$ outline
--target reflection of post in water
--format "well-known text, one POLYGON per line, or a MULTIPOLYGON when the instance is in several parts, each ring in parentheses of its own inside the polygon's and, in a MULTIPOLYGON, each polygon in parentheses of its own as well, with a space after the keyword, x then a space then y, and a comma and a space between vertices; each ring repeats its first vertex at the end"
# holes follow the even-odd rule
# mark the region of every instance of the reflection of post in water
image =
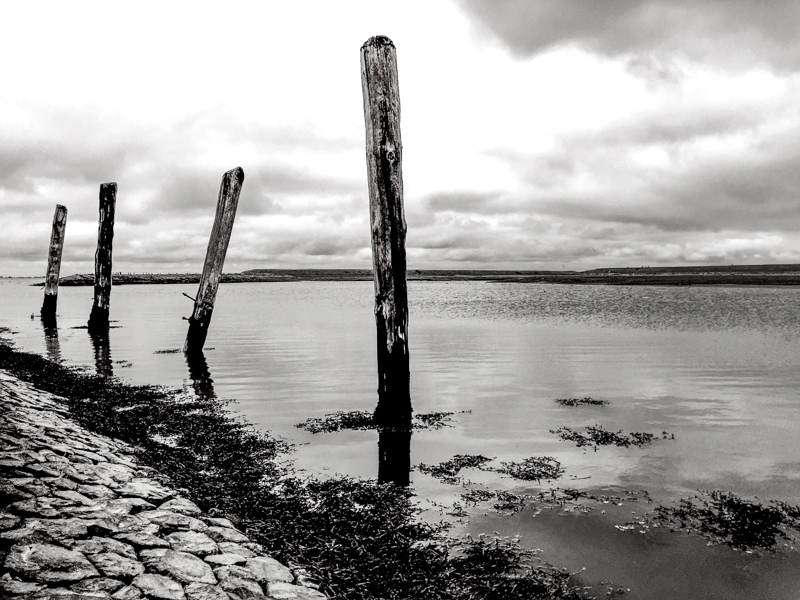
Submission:
POLYGON ((97 374, 103 377, 113 377, 113 366, 111 358, 109 338, 109 330, 107 326, 104 328, 97 327, 88 329, 94 350, 96 369, 97 374))
POLYGON ((55 315, 51 315, 46 318, 43 313, 41 321, 43 326, 46 352, 48 359, 54 362, 60 362, 61 360, 60 347, 57 324, 55 315))
POLYGON ((410 418, 407 427, 399 428, 380 428, 378 442, 379 458, 378 479, 379 483, 391 483, 401 486, 408 486, 410 482, 410 472, 411 466, 410 447, 412 432, 410 418))
POLYGON ((190 379, 192 380, 195 393, 199 398, 207 399, 211 399, 216 397, 213 385, 213 380, 210 375, 208 364, 201 349, 190 352, 185 352, 184 354, 188 367, 190 379))

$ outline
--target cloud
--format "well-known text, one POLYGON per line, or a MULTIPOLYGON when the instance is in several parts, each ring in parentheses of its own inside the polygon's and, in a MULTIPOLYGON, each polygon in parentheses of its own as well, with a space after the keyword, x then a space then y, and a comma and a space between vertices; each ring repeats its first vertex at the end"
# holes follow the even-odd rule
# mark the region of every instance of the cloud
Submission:
POLYGON ((800 38, 796 35, 800 24, 800 4, 792 0, 654 0, 535 0, 461 0, 460 4, 483 28, 501 40, 516 55, 529 56, 561 46, 576 45, 590 51, 612 57, 631 55, 637 57, 631 65, 633 69, 644 69, 651 73, 661 71, 668 79, 674 77, 674 73, 655 64, 659 56, 679 55, 697 61, 713 61, 723 64, 768 64, 778 70, 793 71, 800 67, 800 38))
POLYGON ((427 197, 426 202, 429 210, 436 212, 441 211, 449 211, 465 213, 475 212, 474 213, 494 212, 499 194, 492 192, 486 192, 455 191, 451 192, 441 192, 433 194, 427 197))

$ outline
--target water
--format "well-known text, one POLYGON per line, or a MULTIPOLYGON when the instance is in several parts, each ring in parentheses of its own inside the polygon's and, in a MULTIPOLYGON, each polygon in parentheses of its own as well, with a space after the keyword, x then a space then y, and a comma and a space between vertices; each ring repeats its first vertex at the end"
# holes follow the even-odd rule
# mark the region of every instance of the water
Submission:
MULTIPOLYGON (((667 504, 701 490, 722 489, 746 496, 800 503, 800 314, 798 289, 758 287, 624 287, 410 282, 412 399, 416 412, 457 411, 451 429, 415 432, 411 444, 411 464, 440 462, 458 454, 483 454, 502 462, 546 455, 559 459, 567 474, 556 484, 610 495, 645 489, 655 501, 667 504), (582 449, 558 439, 550 430, 598 424, 614 430, 675 434, 645 447, 582 449), (588 396, 610 401, 607 407, 561 407, 553 399, 588 396)), ((157 353, 181 348, 192 304, 181 293, 194 294, 197 286, 119 286, 112 291, 112 325, 107 346, 92 340, 84 326, 91 304, 91 287, 61 288, 57 336, 47 335, 37 317, 42 291, 27 280, 1 280, 0 285, 0 326, 12 328, 17 347, 116 375, 135 383, 158 383, 235 399, 234 408, 256 424, 298 443, 296 465, 311 472, 377 476, 377 433, 360 431, 313 435, 293 425, 334 411, 371 410, 376 402, 375 337, 371 282, 252 283, 221 286, 203 363, 188 366, 182 353, 157 353)), ((595 586, 601 580, 631 590, 627 598, 797 598, 800 593, 800 559, 797 552, 747 554, 724 547, 707 547, 705 539, 661 530, 623 531, 614 528, 654 507, 642 499, 619 506, 594 504, 587 513, 577 509, 526 510, 510 517, 480 505, 460 531, 521 535, 524 545, 541 549, 545 559, 578 573, 578 580, 595 586)), ((414 471, 411 482, 424 502, 453 503, 463 490, 414 471)), ((470 470, 470 480, 516 493, 534 493, 550 487, 470 470)))

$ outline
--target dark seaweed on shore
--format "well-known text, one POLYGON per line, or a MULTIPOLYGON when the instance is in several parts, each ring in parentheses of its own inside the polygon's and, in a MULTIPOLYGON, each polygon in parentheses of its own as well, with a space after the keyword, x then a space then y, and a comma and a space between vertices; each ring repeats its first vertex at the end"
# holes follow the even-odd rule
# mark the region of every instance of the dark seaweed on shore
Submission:
MULTIPOLYGON (((327 414, 321 418, 310 418, 294 426, 303 429, 313 434, 336 432, 344 430, 367 430, 378 429, 378 424, 374 421, 373 413, 365 411, 338 412, 327 414)), ((422 413, 414 415, 412 421, 412 429, 440 429, 449 425, 453 412, 433 412, 429 413, 422 413)))
POLYGON ((550 432, 559 436, 562 440, 575 442, 578 447, 593 446, 595 451, 600 446, 607 446, 612 445, 622 447, 636 446, 641 447, 650 443, 657 437, 653 434, 640 432, 632 432, 627 436, 623 434, 621 430, 616 432, 606 430, 599 425, 585 427, 587 434, 583 434, 569 427, 562 427, 556 430, 550 430, 550 432))
POLYGON ((86 428, 133 444, 141 461, 159 471, 171 485, 212 514, 229 517, 279 560, 304 566, 329 597, 357 600, 443 599, 521 599, 579 598, 577 591, 569 586, 569 573, 537 564, 535 554, 508 540, 487 538, 454 540, 446 535, 448 525, 427 523, 416 518, 419 512, 408 489, 345 477, 320 478, 298 476, 286 461, 287 445, 265 433, 257 432, 240 419, 232 418, 218 399, 195 398, 158 387, 126 385, 115 379, 90 375, 0 343, 0 367, 46 391, 62 396, 73 418, 86 428), (172 445, 158 443, 155 439, 171 439, 172 445))
POLYGON ((609 404, 609 401, 600 399, 596 399, 589 397, 585 397, 583 398, 560 398, 555 400, 556 403, 563 406, 576 406, 583 405, 604 406, 609 404))
POLYGON ((653 522, 662 527, 669 527, 703 535, 716 544, 726 544, 738 550, 748 550, 759 548, 774 551, 779 541, 792 539, 786 532, 790 529, 800 532, 800 507, 774 500, 767 505, 744 499, 730 492, 717 491, 703 492, 703 496, 680 500, 677 506, 670 507, 658 506, 653 515, 653 522))

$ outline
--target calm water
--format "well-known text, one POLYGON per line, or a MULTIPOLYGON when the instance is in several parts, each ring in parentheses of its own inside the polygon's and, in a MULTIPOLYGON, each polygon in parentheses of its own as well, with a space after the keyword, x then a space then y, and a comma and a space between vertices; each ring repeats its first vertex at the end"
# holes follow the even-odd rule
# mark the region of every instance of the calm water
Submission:
MULTIPOLYGON (((559 485, 610 494, 646 489, 654 500, 667 504, 700 490, 723 489, 745 496, 800 503, 800 288, 619 287, 410 282, 410 344, 414 411, 457 410, 452 427, 412 435, 411 464, 440 462, 458 454, 484 454, 500 461, 545 455, 556 457, 567 470, 559 485), (550 434, 550 429, 596 425, 616 431, 670 432, 676 440, 660 440, 645 448, 583 450, 550 434), (559 407, 554 398, 588 396, 610 401, 607 407, 559 407)), ((238 401, 232 406, 253 422, 299 444, 296 457, 298 466, 315 473, 336 472, 375 478, 377 470, 377 433, 357 432, 312 435, 293 426, 301 421, 339 410, 372 410, 376 401, 376 364, 371 282, 222 285, 205 352, 206 364, 188 366, 182 354, 156 352, 181 348, 192 304, 181 293, 194 294, 197 286, 119 286, 112 292, 112 328, 108 347, 95 346, 83 326, 91 305, 91 287, 60 289, 58 335, 46 337, 38 317, 42 291, 27 280, 1 280, 0 325, 13 329, 18 347, 119 376, 129 381, 198 389, 238 401)), ((580 581, 596 585, 601 580, 631 590, 627 598, 797 598, 800 594, 800 559, 797 552, 745 554, 722 547, 706 547, 705 539, 661 530, 621 531, 614 527, 654 507, 641 500, 619 506, 594 504, 589 512, 571 509, 527 510, 509 517, 479 505, 463 529, 472 533, 521 534, 524 545, 541 549, 545 559, 580 573, 580 581)), ((412 482, 423 502, 453 503, 464 490, 413 472, 412 482)), ((535 493, 549 487, 475 471, 466 473, 472 481, 518 493, 535 493)))

